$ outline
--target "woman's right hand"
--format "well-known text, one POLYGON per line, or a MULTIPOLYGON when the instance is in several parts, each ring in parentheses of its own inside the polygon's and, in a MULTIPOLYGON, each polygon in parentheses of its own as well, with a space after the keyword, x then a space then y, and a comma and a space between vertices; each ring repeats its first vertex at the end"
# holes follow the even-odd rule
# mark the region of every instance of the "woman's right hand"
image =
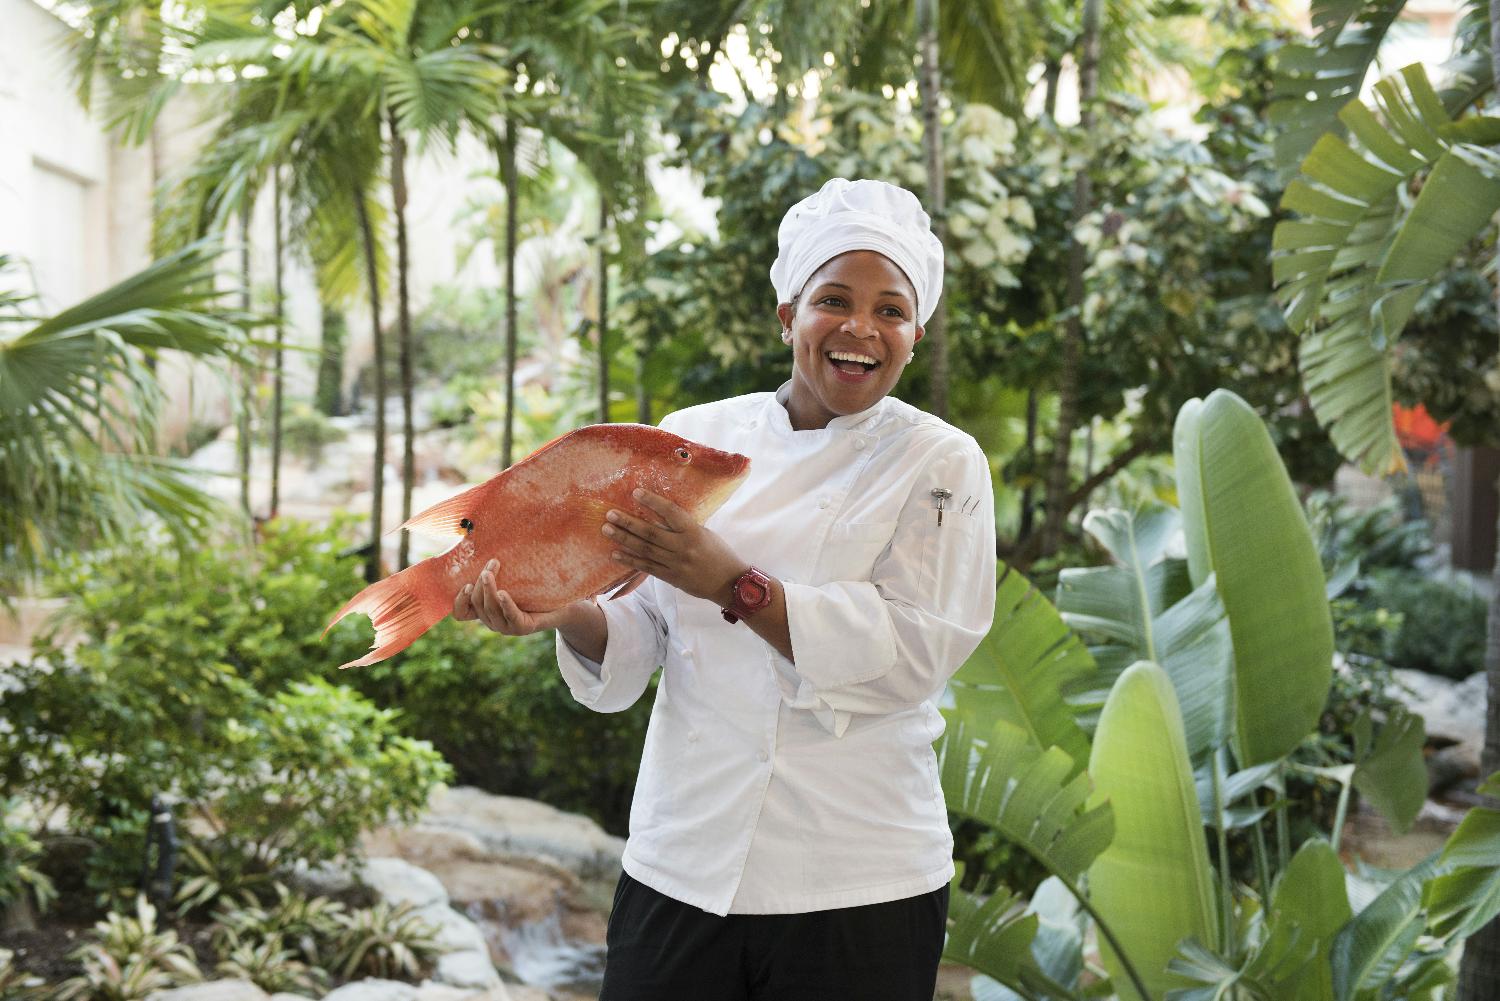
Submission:
POLYGON ((566 615, 568 606, 548 612, 532 613, 520 609, 508 592, 497 589, 494 573, 498 568, 497 561, 491 560, 481 573, 476 583, 467 585, 458 592, 454 602, 453 617, 460 621, 477 619, 492 631, 511 636, 520 636, 558 627, 566 615))

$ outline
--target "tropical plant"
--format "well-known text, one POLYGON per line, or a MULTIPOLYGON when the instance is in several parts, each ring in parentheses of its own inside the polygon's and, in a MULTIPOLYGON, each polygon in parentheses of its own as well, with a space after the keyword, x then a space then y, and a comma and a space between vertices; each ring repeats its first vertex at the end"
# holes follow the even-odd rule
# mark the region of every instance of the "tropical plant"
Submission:
POLYGON ((309 897, 288 889, 284 884, 277 882, 273 886, 276 902, 263 904, 251 894, 242 894, 238 905, 223 904, 215 914, 216 932, 232 933, 245 941, 263 940, 278 937, 297 956, 313 966, 323 966, 328 961, 332 943, 336 940, 340 926, 338 918, 345 910, 343 903, 324 897, 309 897))
POLYGON ((269 993, 283 992, 314 996, 327 987, 327 972, 297 958, 294 950, 284 947, 282 937, 275 933, 259 938, 242 937, 232 929, 225 929, 217 944, 219 959, 214 971, 225 979, 250 981, 269 993))
MULTIPOLYGON (((1376 83, 1372 107, 1357 97, 1381 41, 1406 4, 1404 0, 1373 0, 1363 4, 1328 3, 1315 10, 1316 36, 1288 59, 1279 116, 1290 127, 1279 151, 1288 176, 1297 171, 1283 198, 1282 207, 1298 215, 1277 226, 1273 267, 1289 325, 1302 336, 1301 367, 1313 408, 1344 455, 1367 470, 1380 471, 1404 466, 1393 426, 1391 372, 1397 345, 1423 295, 1488 228, 1500 200, 1500 121, 1484 111, 1500 77, 1500 51, 1491 34, 1500 17, 1500 2, 1469 0, 1459 24, 1454 50, 1435 87, 1421 65, 1410 66, 1376 83)), ((1500 559, 1496 560, 1485 661, 1489 702, 1482 770, 1500 770, 1500 559)), ((1459 994, 1465 999, 1481 997, 1500 977, 1500 923, 1474 935, 1465 951, 1459 994)), ((1464 425, 1479 443, 1493 443, 1493 424, 1464 425)))
POLYGON ((1443 855, 1363 894, 1346 895, 1337 850, 1351 792, 1356 788, 1399 829, 1409 825, 1425 794, 1421 720, 1398 711, 1352 723, 1352 761, 1334 768, 1303 764, 1295 755, 1317 725, 1329 687, 1332 638, 1323 573, 1314 539, 1265 427, 1244 402, 1223 391, 1182 407, 1176 429, 1177 489, 1183 507, 1089 513, 1084 526, 1114 559, 1109 566, 1063 572, 1056 612, 1013 571, 1002 572, 992 633, 955 679, 948 729, 937 745, 946 797, 953 812, 991 824, 1044 865, 1080 910, 1043 921, 1057 901, 1026 909, 1004 887, 969 895, 956 886, 948 955, 999 982, 982 988, 998 998, 1079 997, 1078 913, 1096 923, 1111 990, 1123 998, 1425 998, 1444 981, 1444 958, 1462 938, 1500 908, 1487 815, 1455 833, 1443 855), (1264 803, 1262 790, 1284 790, 1291 770, 1337 783, 1340 793, 1330 838, 1293 843, 1284 795, 1264 803), (1227 847, 1230 831, 1248 833, 1255 859, 1254 876, 1236 884, 1227 847))
POLYGON ((42 845, 34 838, 26 825, 17 817, 20 807, 20 799, 13 797, 0 800, 0 914, 11 908, 21 908, 29 911, 33 902, 38 910, 45 911, 56 898, 57 894, 52 882, 35 864, 42 854, 42 845))
POLYGON ((358 974, 382 978, 419 978, 431 965, 440 951, 434 930, 409 903, 394 904, 382 901, 369 907, 352 910, 337 916, 341 929, 332 964, 341 977, 348 979, 358 974))
POLYGON ((136 912, 134 917, 112 911, 93 927, 95 941, 84 943, 71 957, 83 964, 82 972, 62 984, 57 993, 58 1001, 137 1001, 156 991, 202 980, 202 974, 190 949, 180 941, 175 931, 159 928, 157 909, 143 895, 136 898, 136 912))
POLYGON ((10 1001, 32 1001, 43 997, 46 986, 42 979, 23 970, 15 963, 14 952, 8 949, 0 948, 0 996, 10 1001))
MULTIPOLYGON (((0 540, 0 596, 10 595, 39 572, 49 559, 74 548, 116 543, 146 520, 154 521, 184 548, 202 541, 216 511, 215 502, 188 478, 184 467, 155 455, 157 419, 163 397, 151 361, 174 349, 205 360, 243 361, 252 317, 225 308, 214 282, 215 245, 199 242, 155 262, 141 272, 49 318, 32 314, 30 295, 0 290, 0 540)), ((0 255, 0 273, 14 263, 0 255)))

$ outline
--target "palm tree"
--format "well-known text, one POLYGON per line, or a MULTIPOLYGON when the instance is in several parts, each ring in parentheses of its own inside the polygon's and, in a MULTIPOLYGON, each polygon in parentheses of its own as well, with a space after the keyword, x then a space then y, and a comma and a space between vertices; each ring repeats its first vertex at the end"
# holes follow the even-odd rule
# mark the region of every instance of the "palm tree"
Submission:
MULTIPOLYGON (((218 505, 189 480, 186 469, 153 455, 162 391, 148 362, 165 351, 180 351, 197 358, 249 363, 246 336, 253 319, 222 306, 223 293, 215 289, 216 243, 197 243, 152 264, 139 273, 49 318, 28 313, 29 296, 0 290, 0 540, 0 593, 12 594, 56 554, 81 546, 117 542, 148 516, 156 518, 182 545, 204 538, 218 505)), ((0 272, 11 262, 0 257, 0 272)))
MULTIPOLYGON (((1389 0, 1356 8, 1320 9, 1316 38, 1291 54, 1282 91, 1289 95, 1313 93, 1311 98, 1289 97, 1278 110, 1288 127, 1282 150, 1290 162, 1300 162, 1300 175, 1289 184, 1281 206, 1298 216, 1277 226, 1273 272, 1289 324, 1302 335, 1301 368, 1313 409, 1342 453, 1372 473, 1404 467, 1392 422, 1391 361, 1398 340, 1423 290, 1449 266, 1456 254, 1487 228, 1500 203, 1500 131, 1493 120, 1474 112, 1500 79, 1500 0, 1470 4, 1442 90, 1435 89, 1419 64, 1377 83, 1373 109, 1358 100, 1358 90, 1384 35, 1406 0, 1389 0), (1419 182, 1421 188, 1407 207, 1406 191, 1419 182), (1336 76, 1314 68, 1339 66, 1336 76)), ((1488 703, 1482 773, 1500 772, 1500 554, 1496 555, 1486 654, 1488 703)), ((1500 923, 1492 921, 1467 941, 1460 977, 1460 998, 1485 998, 1500 979, 1500 923)))

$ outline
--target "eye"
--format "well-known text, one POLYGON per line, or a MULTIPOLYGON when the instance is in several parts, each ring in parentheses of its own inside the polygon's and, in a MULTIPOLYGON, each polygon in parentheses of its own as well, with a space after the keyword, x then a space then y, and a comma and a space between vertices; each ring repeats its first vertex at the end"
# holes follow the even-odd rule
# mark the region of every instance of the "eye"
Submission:
POLYGON ((893 316, 891 317, 904 319, 905 315, 903 311, 900 308, 893 306, 886 307, 888 315, 893 316))
POLYGON ((681 462, 686 463, 690 462, 692 457, 688 449, 684 447, 678 447, 674 452, 675 457, 681 462))
POLYGON ((840 296, 830 295, 822 298, 817 302, 821 304, 827 303, 836 306, 843 306, 843 300, 840 296))

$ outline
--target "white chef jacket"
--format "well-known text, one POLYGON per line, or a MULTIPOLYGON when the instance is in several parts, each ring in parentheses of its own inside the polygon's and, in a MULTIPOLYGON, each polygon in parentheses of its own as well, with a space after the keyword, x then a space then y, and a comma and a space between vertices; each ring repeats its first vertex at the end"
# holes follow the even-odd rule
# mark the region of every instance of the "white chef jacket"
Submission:
POLYGON ((825 429, 793 431, 785 405, 790 383, 777 390, 694 407, 669 415, 660 425, 684 437, 752 458, 748 478, 706 523, 742 557, 783 583, 795 664, 742 624, 727 623, 714 603, 687 595, 653 577, 620 600, 601 600, 609 632, 603 663, 590 662, 557 636, 558 665, 576 701, 600 712, 624 711, 641 696, 658 665, 662 666, 633 801, 623 867, 634 879, 710 913, 794 913, 891 901, 935 890, 953 878, 952 842, 932 744, 945 726, 933 700, 987 632, 993 616, 996 559, 991 480, 986 458, 972 437, 891 396, 861 413, 835 418, 825 429), (934 488, 951 490, 939 526, 934 488))

